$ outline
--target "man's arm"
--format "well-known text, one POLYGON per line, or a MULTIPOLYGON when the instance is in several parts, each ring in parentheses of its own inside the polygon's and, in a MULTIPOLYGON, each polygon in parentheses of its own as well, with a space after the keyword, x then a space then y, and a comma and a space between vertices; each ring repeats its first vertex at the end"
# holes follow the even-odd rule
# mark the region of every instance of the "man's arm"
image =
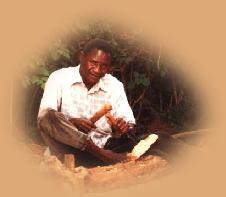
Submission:
POLYGON ((87 134, 93 129, 97 128, 96 127, 93 122, 88 119, 82 118, 69 118, 69 121, 76 127, 81 131, 87 134))
POLYGON ((53 109, 57 111, 59 111, 61 104, 61 88, 59 72, 58 71, 54 71, 49 77, 45 85, 45 87, 42 99, 41 100, 39 111, 39 115, 43 109, 47 109, 48 108, 53 109))
POLYGON ((114 113, 112 113, 114 120, 110 122, 113 132, 115 131, 115 132, 123 134, 128 132, 135 124, 135 119, 131 108, 129 105, 126 94, 125 93, 124 87, 122 83, 121 82, 119 88, 117 88, 117 97, 114 104, 114 113))
POLYGON ((112 107, 110 104, 106 104, 98 111, 88 120, 89 119, 79 118, 73 118, 69 119, 77 128, 86 133, 88 133, 92 130, 90 129, 95 129, 96 127, 94 123, 100 119, 102 117, 113 108, 112 107))

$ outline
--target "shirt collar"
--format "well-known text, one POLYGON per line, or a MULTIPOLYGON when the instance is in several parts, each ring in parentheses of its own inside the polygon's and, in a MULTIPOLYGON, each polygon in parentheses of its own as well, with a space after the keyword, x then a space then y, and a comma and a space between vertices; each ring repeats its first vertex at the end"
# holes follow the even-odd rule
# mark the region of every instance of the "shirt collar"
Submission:
MULTIPOLYGON (((94 93, 96 91, 102 90, 106 92, 107 92, 108 89, 106 83, 106 76, 105 76, 101 78, 98 83, 95 84, 89 91, 89 93, 94 93)), ((80 66, 79 64, 76 68, 75 66, 75 73, 73 75, 72 82, 71 80, 71 85, 75 84, 76 83, 83 83, 83 81, 79 71, 80 67, 80 66)))
POLYGON ((79 64, 76 68, 75 66, 75 72, 73 73, 72 84, 77 83, 83 83, 83 81, 79 71, 80 67, 80 66, 79 64))
POLYGON ((102 77, 99 81, 99 82, 94 85, 89 91, 91 93, 95 93, 93 92, 101 90, 107 92, 108 89, 107 88, 105 84, 105 77, 102 77))

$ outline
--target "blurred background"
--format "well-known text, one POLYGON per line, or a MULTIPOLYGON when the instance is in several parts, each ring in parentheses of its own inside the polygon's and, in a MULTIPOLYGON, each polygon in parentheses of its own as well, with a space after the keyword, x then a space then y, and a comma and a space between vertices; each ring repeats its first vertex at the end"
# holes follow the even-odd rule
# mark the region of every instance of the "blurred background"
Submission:
POLYGON ((79 53, 83 46, 89 39, 96 38, 103 38, 109 42, 113 48, 113 68, 111 74, 118 78, 124 85, 128 100, 134 114, 137 123, 143 132, 158 131, 163 131, 172 134, 192 130, 199 129, 202 115, 200 100, 192 88, 191 84, 184 74, 180 72, 177 68, 183 67, 183 63, 179 58, 175 57, 169 56, 160 43, 153 42, 151 45, 144 40, 142 28, 135 30, 131 28, 119 26, 113 23, 98 20, 89 22, 85 25, 77 24, 72 27, 68 33, 53 42, 44 55, 38 55, 31 58, 26 67, 26 71, 22 74, 18 74, 17 78, 14 80, 13 89, 14 94, 18 95, 22 93, 22 97, 15 96, 16 100, 15 103, 19 103, 19 113, 18 117, 13 117, 13 119, 18 119, 23 129, 23 135, 30 140, 40 144, 43 143, 36 126, 36 120, 40 102, 47 79, 51 72, 60 68, 79 65, 79 53))

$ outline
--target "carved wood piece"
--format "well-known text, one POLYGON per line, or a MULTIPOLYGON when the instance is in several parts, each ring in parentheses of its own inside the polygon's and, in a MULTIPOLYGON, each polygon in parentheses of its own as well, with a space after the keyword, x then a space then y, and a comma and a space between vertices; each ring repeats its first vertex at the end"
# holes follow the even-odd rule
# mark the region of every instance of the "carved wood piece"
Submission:
POLYGON ((112 109, 112 108, 111 104, 105 104, 102 108, 93 115, 90 119, 90 121, 94 123, 100 119, 102 117, 108 112, 112 109))

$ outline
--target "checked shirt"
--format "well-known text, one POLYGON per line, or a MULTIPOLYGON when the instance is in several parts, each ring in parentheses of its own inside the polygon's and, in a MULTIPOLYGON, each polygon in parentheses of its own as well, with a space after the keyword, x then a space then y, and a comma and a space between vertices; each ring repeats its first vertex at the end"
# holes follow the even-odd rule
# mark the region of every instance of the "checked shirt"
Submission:
MULTIPOLYGON (((111 112, 113 116, 117 117, 122 118, 127 122, 131 123, 135 123, 133 113, 128 103, 124 88, 122 83, 110 74, 107 74, 99 80, 100 81, 96 84, 89 90, 86 87, 79 72, 80 64, 76 67, 72 67, 64 68, 53 72, 49 77, 47 81, 45 86, 45 90, 42 98, 40 106, 39 113, 44 109, 51 108, 61 112, 67 117, 85 118, 90 119, 96 112, 102 108, 104 104, 111 104, 112 108, 111 112)), ((105 116, 98 120, 95 124, 98 129, 104 133, 101 134, 94 131, 90 133, 89 136, 94 142, 97 146, 103 147, 107 140, 111 135, 112 131, 110 126, 107 121, 105 116)))

